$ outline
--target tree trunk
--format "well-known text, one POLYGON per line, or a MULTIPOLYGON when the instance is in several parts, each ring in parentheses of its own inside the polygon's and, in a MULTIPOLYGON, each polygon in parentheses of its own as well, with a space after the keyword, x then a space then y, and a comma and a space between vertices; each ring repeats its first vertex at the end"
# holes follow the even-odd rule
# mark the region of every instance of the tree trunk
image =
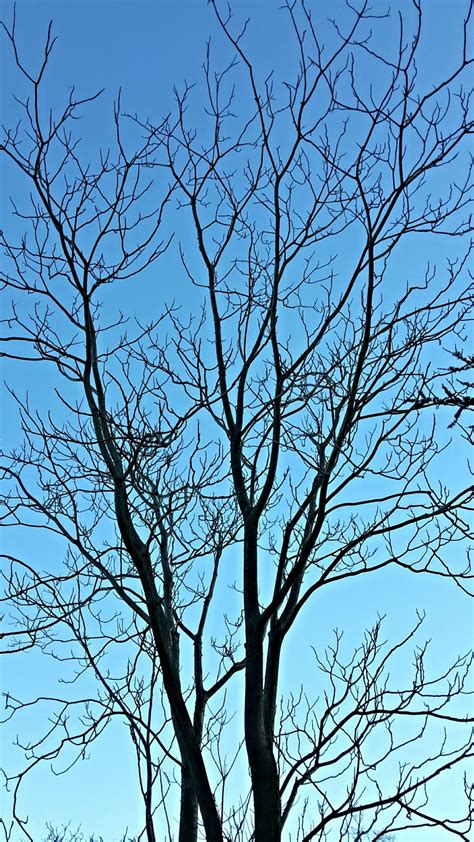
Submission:
POLYGON ((157 842, 157 839, 155 833, 152 813, 147 803, 146 810, 146 834, 147 842, 157 842))
POLYGON ((263 635, 258 604, 257 559, 257 527, 256 523, 246 527, 244 543, 244 571, 246 654, 245 711, 245 740, 251 775, 253 795, 255 830, 254 842, 281 842, 281 807, 278 770, 273 751, 273 733, 265 716, 263 677, 263 635))
MULTIPOLYGON (((154 606, 148 604, 152 630, 160 659, 164 687, 171 710, 173 723, 183 765, 183 773, 189 774, 189 781, 198 802, 205 830, 207 842, 223 842, 222 827, 214 797, 211 789, 199 743, 183 697, 176 672, 171 660, 169 649, 164 646, 164 635, 162 631, 159 613, 154 606)), ((182 814, 185 807, 190 809, 190 818, 193 808, 191 799, 187 799, 185 803, 181 803, 182 814)), ((187 838, 185 842, 192 842, 192 838, 187 838)), ((180 834, 180 840, 185 838, 180 834)))
POLYGON ((189 779, 199 805, 207 842, 223 842, 222 826, 202 755, 200 743, 189 714, 181 689, 179 675, 179 648, 173 627, 172 620, 157 592, 154 573, 148 551, 135 529, 130 514, 124 483, 122 479, 116 481, 115 502, 118 525, 126 548, 133 560, 141 581, 147 605, 149 620, 161 668, 164 687, 182 760, 182 768, 189 773, 189 779))
POLYGON ((196 842, 198 830, 198 802, 190 772, 187 766, 183 766, 181 774, 181 792, 180 809, 179 832, 179 842, 196 842))

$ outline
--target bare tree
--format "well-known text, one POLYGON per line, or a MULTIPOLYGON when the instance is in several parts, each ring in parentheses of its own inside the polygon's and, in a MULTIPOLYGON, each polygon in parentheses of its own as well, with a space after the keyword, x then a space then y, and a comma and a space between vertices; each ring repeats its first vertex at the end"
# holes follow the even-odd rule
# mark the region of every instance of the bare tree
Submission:
POLYGON ((465 777, 466 812, 455 817, 439 812, 430 791, 440 777, 465 773, 473 748, 466 708, 470 655, 461 655, 438 674, 426 674, 426 644, 418 643, 405 681, 395 676, 402 654, 410 653, 424 616, 399 640, 384 639, 382 617, 349 649, 339 631, 325 649, 314 648, 315 681, 293 672, 291 688, 280 686, 286 641, 307 605, 316 619, 323 591, 392 569, 445 579, 469 594, 471 579, 468 544, 473 483, 448 490, 435 473, 444 445, 443 422, 453 436, 469 439, 470 359, 462 350, 472 312, 469 139, 473 126, 465 84, 472 66, 467 49, 472 5, 448 77, 427 85, 417 80, 417 56, 424 31, 419 0, 397 18, 367 4, 343 6, 324 47, 309 6, 298 0, 284 4, 297 58, 282 86, 262 74, 246 50, 246 31, 214 0, 216 29, 230 50, 228 66, 216 70, 207 48, 198 132, 193 88, 177 89, 170 113, 158 123, 115 110, 115 148, 83 161, 72 121, 92 100, 70 95, 64 107, 46 113, 41 91, 54 43, 50 27, 39 72, 28 68, 18 50, 14 23, 3 27, 29 94, 21 124, 5 131, 0 151, 22 176, 32 200, 14 199, 13 212, 25 233, 19 242, 3 231, 3 286, 11 292, 11 310, 3 320, 5 356, 53 368, 58 408, 39 411, 16 393, 25 443, 3 459, 5 524, 49 532, 65 545, 63 563, 5 553, 6 651, 15 653, 32 646, 72 666, 71 681, 61 695, 27 700, 6 696, 7 719, 41 703, 51 710, 42 735, 24 746, 27 762, 20 772, 5 775, 14 792, 14 823, 32 840, 18 799, 25 775, 40 763, 65 757, 62 771, 81 758, 114 717, 126 724, 135 747, 144 808, 143 839, 229 840, 383 840, 426 826, 467 841, 472 824, 472 790, 465 777), (142 324, 113 313, 112 290, 123 282, 135 286, 178 237, 182 221, 194 231, 194 243, 180 242, 181 271, 202 301, 196 314, 171 304, 142 324), (448 244, 445 267, 400 261, 416 236, 430 256, 434 236, 448 244))

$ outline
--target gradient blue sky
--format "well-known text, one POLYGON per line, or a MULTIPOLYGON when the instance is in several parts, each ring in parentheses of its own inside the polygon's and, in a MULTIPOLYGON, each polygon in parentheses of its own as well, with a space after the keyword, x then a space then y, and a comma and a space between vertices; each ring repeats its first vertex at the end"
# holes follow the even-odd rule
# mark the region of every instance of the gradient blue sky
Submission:
MULTIPOLYGON (((157 118, 169 109, 172 86, 199 78, 206 40, 215 29, 212 14, 205 0, 97 0, 19 1, 16 8, 20 49, 33 63, 37 62, 50 17, 57 39, 45 88, 48 97, 54 105, 73 84, 85 96, 105 87, 105 93, 84 121, 83 156, 106 144, 111 122, 113 98, 121 86, 123 110, 157 118)), ((432 666, 443 665, 450 654, 465 650, 472 633, 471 616, 467 599, 457 589, 437 580, 386 572, 373 576, 368 591, 366 583, 348 583, 325 593, 319 606, 321 621, 316 629, 307 612, 289 640, 287 661, 300 657, 299 636, 314 633, 316 645, 328 625, 345 627, 348 638, 359 639, 364 629, 374 621, 377 613, 387 614, 394 632, 411 624, 418 608, 428 610, 423 636, 433 638, 432 666)), ((46 768, 32 776, 23 789, 24 812, 29 813, 35 839, 41 840, 46 821, 71 824, 103 835, 106 842, 112 842, 126 829, 136 831, 142 808, 136 790, 134 761, 126 733, 117 725, 100 739, 89 762, 77 765, 67 776, 53 777, 46 768)), ((279 0, 236 0, 234 7, 238 17, 252 17, 247 46, 264 68, 283 72, 288 60, 285 18, 275 13, 279 0)), ((457 40, 466 4, 461 0, 432 0, 426 4, 426 36, 420 56, 420 77, 428 79, 443 71, 450 45, 457 40)), ((33 652, 18 659, 3 660, 2 690, 21 695, 39 695, 50 688, 57 675, 56 667, 33 652)), ((10 93, 21 85, 5 37, 0 48, 2 67, 2 123, 10 124, 16 112, 10 93)), ((34 381, 26 367, 5 365, 3 379, 15 382, 19 390, 28 388, 32 399, 41 399, 48 387, 48 372, 35 370, 34 381)), ((118 302, 143 312, 169 296, 170 289, 152 287, 132 304, 118 292, 118 302)), ((442 461, 444 482, 457 484, 464 454, 451 451, 442 461)), ((17 725, 4 727, 1 740, 2 765, 12 770, 17 760, 11 744, 17 725)), ((6 442, 18 440, 16 415, 5 397, 3 428, 6 442)), ((16 176, 6 168, 2 178, 2 217, 9 217, 8 192, 16 192, 16 176)), ((318 2, 318 16, 336 15, 342 0, 318 2)), ((15 536, 16 545, 27 555, 34 551, 31 535, 15 536)), ((408 842, 438 842, 433 836, 419 831, 408 842)), ((3 0, 1 18, 10 21, 12 3, 3 0)), ((214 41, 218 64, 223 47, 218 36, 214 41)), ((28 726, 34 732, 39 711, 32 714, 28 726)), ((381 0, 374 0, 374 7, 389 5, 381 0)), ((55 547, 43 545, 42 552, 51 552, 55 547)))

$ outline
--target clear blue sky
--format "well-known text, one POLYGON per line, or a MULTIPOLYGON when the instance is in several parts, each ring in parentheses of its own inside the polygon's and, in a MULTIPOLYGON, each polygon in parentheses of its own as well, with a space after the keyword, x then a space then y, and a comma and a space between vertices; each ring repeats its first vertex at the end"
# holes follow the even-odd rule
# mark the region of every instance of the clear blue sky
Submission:
MULTIPOLYGON (((199 79, 206 41, 216 31, 211 10, 204 0, 97 0, 18 1, 17 22, 20 50, 34 64, 38 61, 48 22, 52 17, 57 40, 45 86, 45 98, 56 104, 72 84, 85 96, 105 87, 103 95, 81 127, 84 159, 108 142, 114 96, 121 87, 123 110, 158 119, 170 107, 172 86, 199 79)), ((451 653, 465 650, 472 632, 468 600, 451 585, 426 578, 383 573, 367 581, 328 590, 319 606, 317 629, 308 608, 290 638, 286 656, 289 660, 301 658, 300 637, 324 637, 325 628, 339 625, 346 629, 348 639, 358 639, 379 613, 387 614, 394 634, 412 624, 417 609, 426 609, 428 614, 423 635, 433 639, 432 666, 441 666, 451 653)), ((31 819, 32 835, 40 841, 47 820, 57 825, 70 821, 72 826, 103 835, 106 842, 117 839, 127 826, 131 833, 138 828, 142 808, 136 790, 134 761, 126 731, 116 724, 99 740, 88 763, 77 765, 67 776, 55 777, 44 767, 24 785, 22 802, 31 819)), ((237 16, 252 18, 247 47, 262 69, 275 69, 282 79, 288 63, 289 40, 284 17, 277 14, 278 0, 234 1, 237 16)), ((426 4, 426 35, 420 58, 420 78, 433 79, 449 64, 449 45, 457 40, 466 4, 461 0, 432 0, 426 4)), ((1 677, 4 691, 24 696, 48 692, 57 677, 57 666, 33 652, 18 659, 4 660, 1 677)), ((119 291, 115 302, 142 314, 174 295, 194 304, 196 292, 190 293, 182 273, 176 269, 176 251, 171 250, 164 265, 169 276, 179 280, 157 289, 150 278, 134 302, 119 291)), ((2 122, 10 125, 17 110, 10 93, 22 88, 5 37, 0 48, 2 67, 2 122)), ((40 401, 49 386, 47 369, 34 371, 34 380, 26 366, 5 365, 3 379, 15 382, 19 390, 28 389, 32 399, 40 401)), ((457 485, 465 453, 452 451, 441 461, 443 480, 457 485)), ((17 752, 10 746, 18 725, 4 727, 1 740, 2 765, 12 770, 17 761, 17 752)), ((55 552, 55 546, 22 533, 13 539, 24 554, 55 552)), ((17 176, 6 168, 2 178, 2 224, 12 227, 6 195, 17 190, 17 176)), ((3 429, 6 442, 17 441, 17 422, 13 409, 5 396, 3 429)), ((343 2, 317 2, 318 17, 337 15, 343 2)), ((217 62, 228 53, 217 33, 213 39, 217 62)), ((408 842, 439 841, 420 831, 408 842)), ((4 0, 1 13, 4 20, 10 21, 12 5, 4 0)), ((41 711, 33 712, 27 726, 33 734, 41 711)), ((408 271, 411 255, 401 257, 400 274, 408 271)), ((386 9, 387 3, 374 0, 374 6, 386 9)))

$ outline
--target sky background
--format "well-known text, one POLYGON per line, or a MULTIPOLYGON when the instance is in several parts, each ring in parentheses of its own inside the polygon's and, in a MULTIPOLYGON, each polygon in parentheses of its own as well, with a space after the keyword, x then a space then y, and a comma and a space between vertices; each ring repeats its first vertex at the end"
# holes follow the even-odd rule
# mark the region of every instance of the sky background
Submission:
MULTIPOLYGON (((74 84, 80 95, 89 95, 104 87, 103 97, 89 109, 81 127, 82 153, 86 159, 109 141, 114 96, 121 87, 123 110, 157 119, 170 108, 172 86, 199 79, 207 38, 216 31, 210 8, 204 0, 148 0, 108 0, 59 0, 51 2, 19 0, 17 7, 17 32, 21 52, 34 66, 39 60, 48 22, 52 17, 57 40, 45 85, 45 98, 55 106, 74 84)), ((395 571, 372 575, 370 585, 344 583, 323 593, 317 623, 308 608, 290 637, 286 655, 288 662, 301 657, 300 637, 311 634, 316 645, 327 637, 327 625, 343 625, 349 639, 360 639, 363 630, 374 622, 377 613, 387 614, 393 633, 412 625, 418 608, 428 610, 423 635, 432 639, 431 665, 438 668, 454 653, 468 649, 472 631, 469 602, 454 586, 425 577, 414 577, 395 571)), ((99 740, 88 763, 76 765, 68 775, 56 777, 43 767, 24 784, 22 802, 31 819, 32 836, 42 840, 45 823, 81 825, 85 831, 104 835, 106 842, 114 840, 127 828, 134 833, 139 825, 142 807, 136 789, 134 760, 125 730, 116 724, 99 740)), ((279 3, 272 0, 237 1, 233 4, 238 18, 252 17, 246 44, 262 70, 274 68, 281 77, 288 65, 290 46, 284 15, 275 14, 279 3)), ((420 79, 435 79, 447 67, 451 45, 457 41, 466 4, 460 0, 433 0, 426 4, 426 33, 419 59, 420 79)), ((33 652, 21 657, 2 661, 2 689, 16 695, 42 695, 57 678, 57 665, 33 652)), ((145 281, 142 294, 131 299, 127 291, 117 293, 115 303, 143 314, 158 306, 172 294, 184 294, 192 307, 196 292, 189 292, 184 277, 176 274, 176 252, 169 254, 160 270, 170 281, 157 287, 154 276, 145 281)), ((2 124, 11 125, 17 112, 10 93, 21 91, 21 84, 5 37, 0 44, 2 79, 2 124)), ((35 369, 34 379, 26 366, 5 364, 2 378, 29 392, 31 399, 40 401, 49 388, 48 371, 35 369)), ((445 483, 458 484, 465 454, 452 449, 439 462, 445 483)), ((16 231, 9 214, 8 194, 23 189, 9 167, 2 174, 2 224, 16 231)), ((12 770, 18 761, 11 743, 18 726, 14 723, 3 727, 1 740, 2 766, 12 770)), ((14 536, 15 547, 25 555, 55 552, 54 543, 40 543, 26 533, 14 536)), ((18 421, 13 407, 5 395, 3 405, 3 435, 7 444, 18 441, 18 421)), ((317 3, 320 18, 337 15, 342 2, 317 3)), ((228 55, 219 36, 212 37, 217 64, 228 55)), ((419 831, 408 842, 436 841, 433 836, 419 831)), ((1 18, 10 22, 12 5, 3 0, 1 18)), ((33 712, 27 726, 34 734, 41 712, 33 712)), ((411 254, 401 255, 400 276, 410 266, 411 254)), ((374 0, 374 7, 386 9, 386 3, 374 0)), ((3 792, 4 808, 8 810, 8 798, 3 792)), ((311 674, 309 655, 306 670, 311 674)))

